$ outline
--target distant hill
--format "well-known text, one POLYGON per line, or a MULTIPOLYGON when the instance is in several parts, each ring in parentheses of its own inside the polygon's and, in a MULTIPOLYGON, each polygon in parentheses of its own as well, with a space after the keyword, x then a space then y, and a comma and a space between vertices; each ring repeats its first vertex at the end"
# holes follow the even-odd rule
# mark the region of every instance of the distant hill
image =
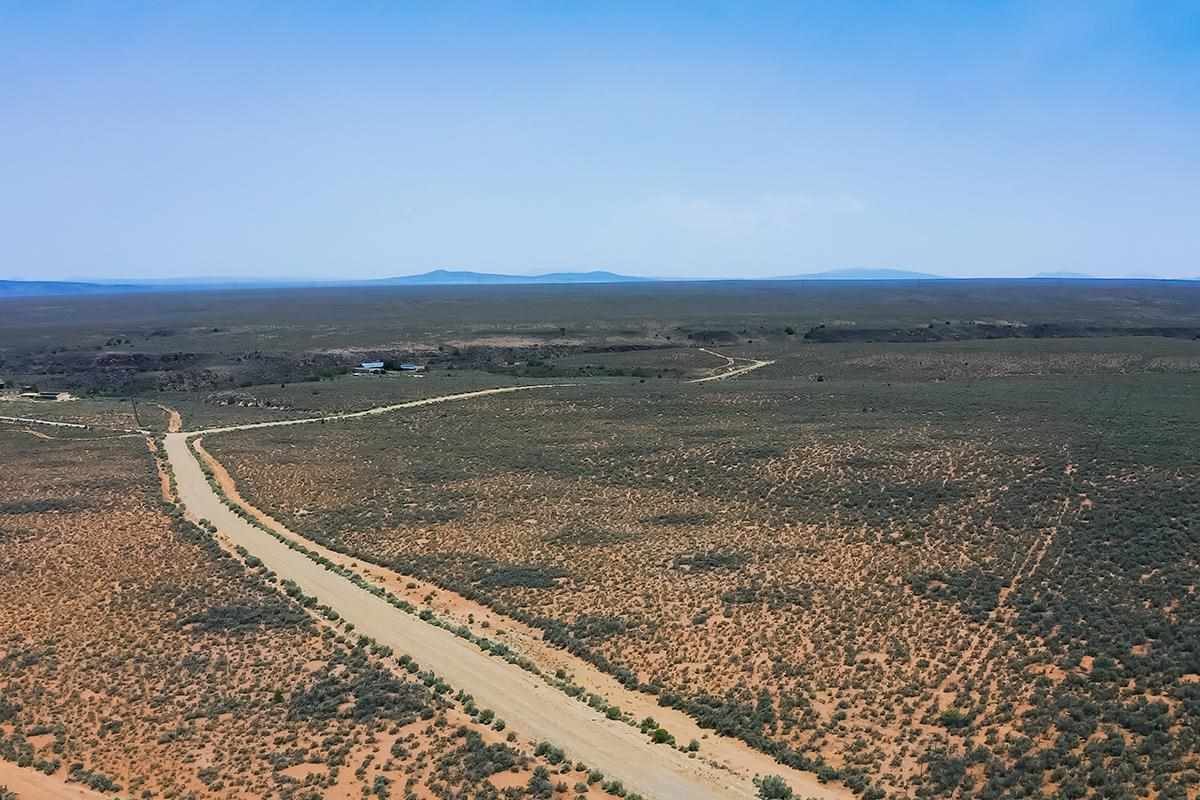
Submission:
POLYGON ((866 269, 849 268, 823 271, 814 273, 780 276, 777 280, 912 280, 947 279, 942 276, 932 274, 896 269, 866 269))
POLYGON ((476 284, 480 285, 503 284, 562 284, 644 282, 652 279, 617 274, 606 271, 574 272, 559 272, 528 276, 439 269, 421 274, 380 279, 367 282, 372 284, 393 285, 451 285, 476 284))
POLYGON ((317 280, 200 278, 133 279, 125 281, 100 280, 92 282, 0 280, 0 297, 66 296, 96 294, 119 294, 135 292, 172 292, 190 290, 248 289, 269 288, 296 288, 429 285, 587 284, 644 282, 652 279, 622 275, 606 271, 562 272, 528 276, 445 270, 437 270, 421 274, 370 280, 317 280))
POLYGON ((1047 272, 1040 272, 1034 275, 1033 278, 1046 279, 1094 279, 1094 276, 1084 273, 1065 271, 1049 271, 1047 272))
POLYGON ((123 293, 133 291, 144 291, 145 287, 115 284, 109 285, 96 283, 74 282, 0 280, 0 297, 68 296, 73 295, 123 293))

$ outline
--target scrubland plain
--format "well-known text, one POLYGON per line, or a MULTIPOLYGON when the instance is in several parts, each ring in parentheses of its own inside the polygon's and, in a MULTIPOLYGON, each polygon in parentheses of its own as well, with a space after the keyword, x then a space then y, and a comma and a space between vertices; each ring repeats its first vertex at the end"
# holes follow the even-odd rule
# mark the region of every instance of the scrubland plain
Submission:
POLYGON ((507 741, 503 723, 468 712, 470 699, 445 692, 406 658, 404 663, 318 616, 281 590, 279 578, 227 552, 211 537, 162 505, 152 459, 142 438, 95 441, 71 433, 49 441, 8 430, 0 432, 6 479, 0 489, 0 610, 4 633, 0 646, 0 757, 42 775, 68 795, 67 784, 91 788, 103 797, 417 797, 500 796, 500 788, 549 785, 548 762, 507 741))
POLYGON ((830 778, 891 793, 941 795, 959 785, 1000 792, 1009 783, 1069 794, 1096 781, 1135 793, 1156 783, 1188 792, 1198 673, 1193 622, 1167 633, 1195 611, 1194 527, 1200 490, 1190 445, 1200 440, 1195 345, 1134 356, 1122 339, 1108 352, 1039 347, 977 353, 968 348, 874 347, 817 365, 798 355, 738 382, 663 390, 629 382, 566 388, 544 395, 482 399, 468 408, 413 410, 390 419, 330 424, 315 432, 271 429, 214 438, 209 445, 250 498, 314 541, 454 590, 543 630, 546 637, 709 724, 830 778))
POLYGON ((82 399, 63 403, 4 402, 0 414, 87 424, 90 431, 0 422, 0 553, 3 658, 0 662, 0 758, 113 794, 162 797, 524 796, 604 794, 606 782, 566 773, 552 749, 511 741, 465 699, 398 661, 287 592, 285 582, 164 505, 145 437, 167 431, 177 410, 185 430, 324 416, 452 393, 531 383, 562 385, 356 419, 205 435, 204 443, 248 502, 402 596, 591 690, 603 672, 624 684, 626 710, 671 707, 702 726, 693 753, 703 760, 717 735, 736 737, 788 765, 867 798, 1198 798, 1200 790, 1200 292, 1192 285, 978 285, 922 285, 426 290, 359 296, 298 292, 256 306, 252 293, 189 297, 133 309, 116 299, 73 300, 68 322, 35 304, 8 315, 0 368, 11 381, 72 390, 82 399), (366 358, 420 361, 424 376, 353 377, 344 373, 366 358), (730 358, 772 363, 731 378, 689 383, 728 370, 730 358))

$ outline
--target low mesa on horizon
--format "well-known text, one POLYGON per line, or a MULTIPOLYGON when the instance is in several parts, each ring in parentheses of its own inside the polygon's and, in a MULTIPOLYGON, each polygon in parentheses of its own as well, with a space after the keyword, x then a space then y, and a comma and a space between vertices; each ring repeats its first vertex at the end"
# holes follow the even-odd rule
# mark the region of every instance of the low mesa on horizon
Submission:
POLYGON ((1075 272, 1042 272, 1026 277, 989 277, 963 278, 897 269, 865 269, 843 269, 755 278, 666 278, 625 275, 608 271, 558 272, 529 275, 439 269, 419 274, 369 279, 241 279, 214 277, 155 279, 151 278, 81 281, 0 280, 0 297, 29 297, 197 290, 342 287, 465 286, 501 286, 643 284, 757 282, 847 282, 876 283, 926 281, 1100 281, 1109 282, 1132 281, 1164 281, 1187 282, 1200 279, 1171 279, 1141 275, 1117 276, 1098 276, 1075 272))

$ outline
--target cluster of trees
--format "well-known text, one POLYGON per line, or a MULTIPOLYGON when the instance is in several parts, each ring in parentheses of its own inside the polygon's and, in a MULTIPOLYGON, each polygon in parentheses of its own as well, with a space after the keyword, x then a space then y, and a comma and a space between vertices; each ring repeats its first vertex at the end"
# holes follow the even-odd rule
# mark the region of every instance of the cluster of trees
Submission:
POLYGON ((68 781, 81 783, 92 789, 102 792, 118 792, 122 789, 117 783, 103 773, 85 768, 83 764, 78 763, 70 766, 68 773, 68 781))
POLYGON ((78 498, 38 498, 36 499, 0 503, 0 515, 13 515, 36 514, 55 512, 66 512, 86 510, 91 506, 85 501, 78 498))
POLYGON ((357 722, 385 719, 405 724, 415 721, 424 712, 431 711, 434 702, 430 691, 420 684, 401 680, 390 673, 371 664, 360 647, 356 656, 339 663, 347 669, 338 671, 339 662, 332 662, 313 675, 315 679, 311 686, 293 696, 289 704, 289 720, 332 719, 342 716, 341 706, 346 703, 352 704, 348 712, 349 717, 357 722))
POLYGON ((919 572, 908 577, 908 583, 915 594, 935 599, 955 602, 970 617, 977 622, 983 622, 997 606, 999 594, 1005 583, 1005 579, 993 573, 976 569, 919 572))
POLYGON ((631 625, 622 617, 607 615, 597 615, 585 614, 578 616, 569 627, 570 635, 576 639, 583 641, 604 639, 625 633, 631 625))
POLYGON ((692 572, 703 572, 721 570, 736 570, 749 561, 749 556, 744 553, 732 551, 710 551, 679 556, 673 560, 672 566, 676 569, 692 572))
POLYGON ((509 770, 525 763, 526 759, 517 751, 504 743, 486 744, 478 732, 465 728, 460 728, 457 735, 463 738, 463 744, 440 758, 437 763, 437 769, 442 778, 450 783, 460 779, 476 785, 494 774, 509 770))
POLYGON ((535 588, 553 588, 557 586, 557 579, 567 576, 567 572, 561 568, 532 564, 514 564, 512 565, 497 565, 477 575, 475 581, 483 587, 492 588, 516 587, 535 588))
POLYGON ((194 626, 198 630, 206 632, 225 631, 237 633, 264 628, 308 627, 312 625, 311 618, 294 605, 275 597, 269 597, 254 605, 241 604, 213 606, 203 611, 180 620, 180 626, 194 626))
POLYGON ((591 547, 598 547, 631 541, 637 538, 633 532, 620 531, 584 523, 577 523, 563 526, 557 531, 547 536, 545 540, 548 544, 591 547))

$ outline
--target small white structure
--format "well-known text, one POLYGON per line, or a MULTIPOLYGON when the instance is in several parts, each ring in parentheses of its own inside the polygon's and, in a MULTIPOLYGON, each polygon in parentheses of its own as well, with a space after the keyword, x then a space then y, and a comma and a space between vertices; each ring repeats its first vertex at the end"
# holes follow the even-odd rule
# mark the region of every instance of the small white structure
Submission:
POLYGON ((359 375, 380 375, 385 374, 384 362, 380 361, 371 361, 369 362, 363 362, 353 370, 354 374, 359 375))

